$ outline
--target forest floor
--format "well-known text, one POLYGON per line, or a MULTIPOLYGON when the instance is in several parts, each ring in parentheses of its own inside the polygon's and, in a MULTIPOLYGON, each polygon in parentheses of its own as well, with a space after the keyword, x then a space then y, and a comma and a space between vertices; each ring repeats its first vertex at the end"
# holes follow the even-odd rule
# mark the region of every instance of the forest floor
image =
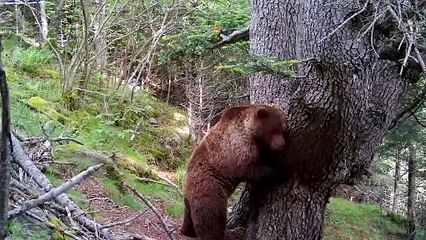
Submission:
MULTIPOLYGON (((94 178, 87 178, 77 186, 77 190, 83 193, 84 197, 92 200, 90 201, 93 211, 96 212, 99 218, 99 222, 104 225, 107 225, 128 219, 135 219, 126 224, 120 225, 113 227, 114 230, 133 236, 137 236, 141 234, 148 237, 160 240, 166 240, 170 239, 158 217, 149 209, 139 210, 134 209, 122 204, 115 202, 109 198, 106 190, 103 185, 98 183, 94 178)), ((174 230, 174 236, 176 240, 186 239, 190 239, 183 236, 179 233, 179 228, 182 221, 180 218, 175 218, 168 215, 164 207, 160 201, 152 202, 163 216, 167 216, 165 219, 170 228, 174 230)))

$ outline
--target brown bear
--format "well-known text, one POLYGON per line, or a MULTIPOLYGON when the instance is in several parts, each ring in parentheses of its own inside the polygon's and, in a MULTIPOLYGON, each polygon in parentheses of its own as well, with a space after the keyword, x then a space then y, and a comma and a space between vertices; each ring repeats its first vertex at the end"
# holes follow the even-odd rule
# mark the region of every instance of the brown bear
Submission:
POLYGON ((185 206, 184 219, 181 229, 183 235, 203 240, 225 240, 226 212, 227 200, 240 182, 256 183, 266 178, 274 178, 279 176, 280 172, 273 164, 272 154, 282 151, 285 143, 284 134, 287 128, 285 115, 281 108, 264 105, 242 105, 225 109, 218 123, 209 130, 192 154, 187 165, 187 169, 184 179, 184 200, 185 206))

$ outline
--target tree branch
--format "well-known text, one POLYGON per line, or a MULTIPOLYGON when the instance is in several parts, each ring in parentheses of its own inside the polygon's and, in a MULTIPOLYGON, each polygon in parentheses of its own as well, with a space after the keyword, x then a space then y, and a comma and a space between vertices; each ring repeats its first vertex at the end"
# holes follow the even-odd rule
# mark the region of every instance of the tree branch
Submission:
POLYGON ((425 85, 422 90, 420 94, 406 107, 398 113, 396 115, 389 128, 389 130, 393 129, 401 118, 402 118, 408 113, 412 112, 412 111, 426 100, 426 85, 425 85))
POLYGON ((249 27, 245 27, 245 28, 238 30, 237 30, 226 36, 227 35, 221 35, 222 40, 206 48, 209 49, 213 49, 218 48, 222 46, 227 44, 231 44, 242 40, 248 40, 249 38, 249 27))
POLYGON ((418 117, 416 116, 414 112, 411 112, 413 117, 417 123, 421 126, 426 128, 426 123, 422 123, 418 117))
POLYGON ((336 28, 330 33, 324 37, 320 40, 319 39, 319 43, 323 42, 326 39, 335 33, 341 28, 344 26, 351 20, 365 11, 366 11, 367 7, 370 2, 371 1, 366 1, 362 8, 358 11, 356 12, 345 20, 336 28))

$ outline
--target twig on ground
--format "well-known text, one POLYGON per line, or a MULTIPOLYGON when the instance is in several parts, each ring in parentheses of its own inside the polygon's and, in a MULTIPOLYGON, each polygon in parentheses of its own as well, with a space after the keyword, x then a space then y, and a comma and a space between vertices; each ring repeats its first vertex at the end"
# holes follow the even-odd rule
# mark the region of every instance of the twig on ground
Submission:
POLYGON ((113 202, 110 198, 106 197, 96 197, 88 199, 87 198, 86 202, 96 201, 99 200, 113 202))
POLYGON ((183 193, 178 185, 177 185, 169 179, 163 176, 159 175, 158 176, 159 178, 171 185, 177 189, 179 193, 183 196, 183 193))
POLYGON ((143 211, 141 211, 133 216, 125 220, 111 223, 106 225, 103 225, 100 229, 112 228, 113 227, 120 225, 124 225, 129 223, 133 221, 142 215, 146 213, 147 210, 143 211))
POLYGON ((168 228, 166 223, 161 214, 151 203, 148 199, 147 199, 133 187, 127 183, 123 181, 123 185, 131 189, 133 193, 137 196, 153 211, 160 221, 163 227, 168 235, 170 239, 174 240, 174 238, 171 232, 168 228))
POLYGON ((69 165, 73 166, 77 164, 74 162, 59 162, 52 160, 48 161, 47 161, 42 164, 60 165, 69 165))
POLYGON ((136 177, 137 180, 143 182, 147 182, 159 184, 176 189, 181 196, 183 196, 183 192, 181 191, 179 187, 170 180, 164 177, 160 176, 157 176, 161 179, 166 182, 164 182, 158 181, 153 179, 147 178, 136 177))
MULTIPOLYGON (((12 141, 13 149, 12 154, 15 161, 32 179, 43 191, 47 192, 54 187, 47 178, 34 164, 28 156, 23 149, 18 139, 12 134, 12 141)), ((84 212, 77 204, 65 194, 62 194, 54 198, 56 202, 63 208, 68 207, 77 223, 83 228, 93 233, 94 233, 102 226, 97 222, 89 215, 84 212)), ((106 229, 99 232, 98 234, 107 239, 117 239, 122 234, 115 232, 111 232, 106 229)))
POLYGON ((148 178, 146 178, 136 177, 136 180, 143 182, 154 183, 163 185, 169 187, 175 188, 176 187, 167 183, 155 180, 148 178))
POLYGON ((60 137, 51 139, 52 141, 59 142, 73 142, 83 146, 86 145, 82 142, 76 139, 69 137, 60 137))
POLYGON ((133 141, 139 133, 141 128, 143 125, 144 116, 142 116, 138 121, 136 125, 134 130, 133 131, 132 135, 130 139, 130 141, 133 141))
POLYGON ((80 145, 85 145, 84 143, 76 139, 69 137, 64 137, 50 138, 50 139, 47 137, 37 137, 35 138, 31 138, 19 139, 25 144, 35 144, 41 142, 43 142, 49 140, 56 142, 74 142, 80 145))

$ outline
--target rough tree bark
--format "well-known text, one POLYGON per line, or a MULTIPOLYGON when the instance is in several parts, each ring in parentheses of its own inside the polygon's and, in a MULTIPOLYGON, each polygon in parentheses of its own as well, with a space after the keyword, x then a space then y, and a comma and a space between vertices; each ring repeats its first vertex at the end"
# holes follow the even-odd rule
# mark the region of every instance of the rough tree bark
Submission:
POLYGON ((233 219, 229 226, 243 225, 248 220, 247 239, 289 239, 296 240, 321 239, 325 206, 334 187, 357 175, 370 166, 373 154, 391 123, 406 85, 406 79, 399 75, 400 65, 388 60, 379 59, 372 47, 372 40, 378 49, 384 37, 379 30, 360 38, 361 28, 368 24, 362 16, 375 15, 370 1, 354 1, 300 0, 285 1, 273 0, 252 0, 250 33, 251 53, 276 56, 280 60, 296 59, 305 60, 295 68, 299 77, 288 78, 276 75, 256 74, 250 78, 251 103, 278 103, 288 112, 289 133, 286 152, 282 158, 284 165, 293 172, 287 181, 270 187, 260 186, 254 187, 250 192, 250 196, 242 198, 235 209, 246 211, 241 205, 250 205, 250 214, 237 213, 242 217, 238 219, 233 219))
POLYGON ((415 184, 416 166, 416 149, 414 144, 410 144, 409 148, 408 169, 408 174, 407 197, 407 233, 409 237, 408 239, 410 240, 414 240, 416 236, 415 217, 415 204, 416 200, 415 196, 416 190, 415 184))

